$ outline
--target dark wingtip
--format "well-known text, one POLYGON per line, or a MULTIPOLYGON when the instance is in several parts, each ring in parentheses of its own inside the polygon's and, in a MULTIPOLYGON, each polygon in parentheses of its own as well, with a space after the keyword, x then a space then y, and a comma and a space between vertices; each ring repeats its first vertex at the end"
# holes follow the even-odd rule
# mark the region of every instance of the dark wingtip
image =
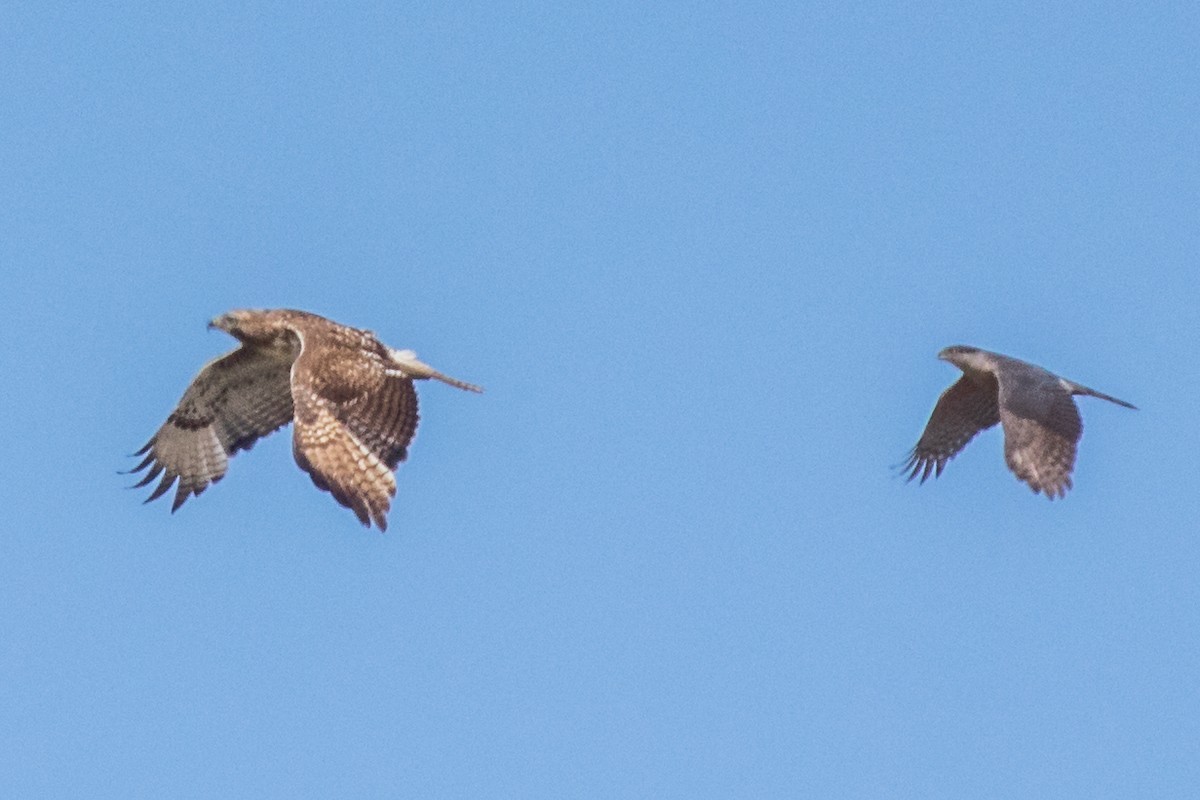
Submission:
POLYGON ((894 473, 894 477, 904 477, 906 483, 911 481, 914 476, 913 468, 916 461, 916 457, 915 450, 908 452, 903 460, 894 464, 890 465, 889 469, 894 473))
MULTIPOLYGON (((119 474, 134 474, 151 465, 155 459, 155 453, 148 453, 140 463, 131 469, 126 471, 119 471, 119 474)), ((136 457, 143 453, 140 452, 131 457, 136 457)))
POLYGON ((178 476, 168 471, 163 476, 162 480, 143 504, 145 504, 157 499, 165 494, 169 490, 176 480, 178 476))
POLYGON ((163 468, 161 464, 154 464, 148 472, 136 483, 128 488, 141 488, 146 486, 155 479, 163 472, 163 468))
POLYGON ((918 454, 915 448, 909 455, 907 460, 900 465, 896 465, 894 469, 898 468, 899 474, 905 476, 905 482, 909 483, 919 478, 918 485, 923 485, 931 476, 936 479, 942 474, 949 460, 935 457, 925 457, 918 454))
POLYGON ((174 514, 184 503, 191 495, 191 490, 187 488, 181 483, 172 502, 171 513, 174 514))
POLYGON ((1068 476, 1063 483, 1051 486, 1046 486, 1036 485, 1023 478, 1021 480, 1027 483, 1030 489, 1035 495, 1040 494, 1044 495, 1049 501, 1053 501, 1057 499, 1065 499, 1068 493, 1073 487, 1073 483, 1068 476))

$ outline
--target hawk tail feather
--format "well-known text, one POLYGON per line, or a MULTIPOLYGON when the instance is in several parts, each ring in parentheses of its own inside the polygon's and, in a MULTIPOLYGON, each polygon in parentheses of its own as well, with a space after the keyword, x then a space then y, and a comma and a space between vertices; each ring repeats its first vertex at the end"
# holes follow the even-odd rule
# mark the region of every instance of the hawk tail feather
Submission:
POLYGON ((406 377, 420 379, 434 379, 461 390, 482 393, 482 387, 451 377, 439 372, 418 359, 415 352, 411 350, 397 350, 389 348, 388 353, 394 364, 402 370, 406 377))
POLYGON ((1090 396, 1105 400, 1120 406, 1134 410, 1138 410, 1135 405, 1077 383, 1070 382, 1070 389, 1073 394, 1080 395, 1090 396))

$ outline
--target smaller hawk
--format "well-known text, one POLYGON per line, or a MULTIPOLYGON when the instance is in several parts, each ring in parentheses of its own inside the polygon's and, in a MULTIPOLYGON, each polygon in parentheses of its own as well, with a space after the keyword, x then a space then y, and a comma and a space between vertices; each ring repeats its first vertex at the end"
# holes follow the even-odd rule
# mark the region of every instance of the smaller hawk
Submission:
POLYGON ((941 395, 921 437, 901 469, 911 481, 919 475, 921 484, 932 474, 939 477, 946 464, 979 432, 1002 422, 1005 440, 1005 458, 1010 470, 1036 493, 1044 493, 1048 498, 1063 497, 1072 486, 1071 476, 1083 425, 1072 395, 1089 395, 1132 409, 1133 405, 1054 374, 1041 367, 1015 358, 969 346, 956 345, 943 349, 937 356, 961 369, 964 375, 941 395))
POLYGON ((420 362, 412 350, 395 350, 380 342, 372 332, 349 327, 308 312, 282 309, 231 311, 209 322, 209 327, 225 331, 239 340, 242 346, 208 363, 192 381, 174 411, 146 445, 135 454, 145 459, 130 472, 146 471, 137 488, 163 476, 146 502, 161 497, 178 481, 171 512, 225 476, 229 457, 293 420, 293 457, 319 489, 330 492, 338 503, 352 510, 364 526, 387 530, 386 516, 397 487, 393 471, 405 459, 418 422, 418 402, 412 381, 432 378, 466 391, 481 392, 479 387, 451 378, 420 362))

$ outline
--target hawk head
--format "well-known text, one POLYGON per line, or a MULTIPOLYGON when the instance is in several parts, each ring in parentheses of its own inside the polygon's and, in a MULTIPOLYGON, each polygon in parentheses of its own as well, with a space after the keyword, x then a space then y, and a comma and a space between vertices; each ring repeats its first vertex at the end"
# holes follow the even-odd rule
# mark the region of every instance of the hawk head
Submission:
POLYGON ((987 371, 987 353, 975 347, 962 345, 953 345, 945 348, 938 353, 938 358, 947 361, 964 370, 981 371, 987 371))
POLYGON ((243 342, 266 343, 278 337, 285 332, 271 311, 265 311, 240 309, 228 312, 213 319, 207 324, 210 329, 218 329, 226 332, 243 342))

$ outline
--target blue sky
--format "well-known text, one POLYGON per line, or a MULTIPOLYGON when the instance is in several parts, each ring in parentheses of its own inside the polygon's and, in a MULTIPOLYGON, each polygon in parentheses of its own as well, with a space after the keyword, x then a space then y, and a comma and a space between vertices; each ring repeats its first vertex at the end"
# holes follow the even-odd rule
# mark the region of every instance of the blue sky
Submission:
POLYGON ((0 792, 9 797, 579 797, 1064 798, 1193 797, 1200 778, 1197 358, 1200 16, 1194 4, 739 4, 394 4, 10 5, 1 11, 0 250, 6 466, 0 546, 0 792), (421 384, 422 424, 384 535, 364 530, 293 465, 286 430, 236 458, 225 481, 172 516, 119 477, 205 361, 233 345, 205 321, 232 307, 299 307, 375 332, 448 373, 487 386, 481 397, 421 384), (1004 468, 999 430, 981 435, 936 482, 909 486, 888 471, 914 444, 939 393, 958 376, 935 352, 963 342, 1023 357, 1141 406, 1137 413, 1087 398, 1075 490, 1060 503, 1034 496, 1004 468))

